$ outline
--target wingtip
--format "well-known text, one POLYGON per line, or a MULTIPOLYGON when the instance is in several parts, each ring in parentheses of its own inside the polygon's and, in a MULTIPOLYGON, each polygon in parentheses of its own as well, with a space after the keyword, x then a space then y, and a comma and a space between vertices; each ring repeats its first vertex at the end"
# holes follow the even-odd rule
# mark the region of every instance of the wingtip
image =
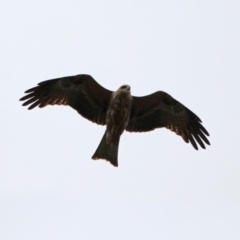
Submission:
POLYGON ((210 147, 211 145, 211 143, 209 142, 205 143, 208 144, 210 147))
POLYGON ((200 150, 198 148, 198 147, 193 146, 196 151, 200 150))

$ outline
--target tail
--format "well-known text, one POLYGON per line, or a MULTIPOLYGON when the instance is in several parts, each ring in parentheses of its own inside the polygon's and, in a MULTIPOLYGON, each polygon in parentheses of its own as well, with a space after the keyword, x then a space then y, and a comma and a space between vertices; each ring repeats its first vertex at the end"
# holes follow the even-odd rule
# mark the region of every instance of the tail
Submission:
POLYGON ((92 157, 92 159, 96 160, 99 159, 104 159, 110 162, 113 166, 117 167, 118 165, 118 149, 120 138, 120 136, 116 137, 118 138, 114 140, 114 145, 107 144, 106 139, 106 132, 105 132, 99 145, 96 151, 92 157))

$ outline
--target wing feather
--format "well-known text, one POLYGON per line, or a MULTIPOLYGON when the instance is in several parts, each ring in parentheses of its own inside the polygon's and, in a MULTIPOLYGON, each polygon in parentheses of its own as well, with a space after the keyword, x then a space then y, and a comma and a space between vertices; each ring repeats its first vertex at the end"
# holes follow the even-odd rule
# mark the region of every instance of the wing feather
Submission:
POLYGON ((76 110, 81 115, 89 120, 94 122, 98 124, 105 125, 105 121, 107 108, 111 97, 112 92, 104 88, 95 81, 90 75, 83 74, 79 75, 47 80, 39 83, 38 86, 31 88, 24 92, 28 95, 26 95, 19 100, 22 101, 26 101, 22 105, 24 106, 31 105, 27 108, 30 110, 38 106, 40 108, 44 107, 48 105, 66 105, 70 106, 76 110))
POLYGON ((130 132, 144 132, 154 130, 154 129, 164 127, 172 131, 181 136, 183 140, 187 143, 191 142, 192 146, 197 150, 198 150, 197 142, 205 150, 205 144, 211 145, 206 136, 210 136, 208 132, 201 123, 201 119, 194 113, 179 102, 166 93, 161 91, 159 91, 150 95, 142 97, 133 97, 132 106, 129 122, 126 130, 130 132))

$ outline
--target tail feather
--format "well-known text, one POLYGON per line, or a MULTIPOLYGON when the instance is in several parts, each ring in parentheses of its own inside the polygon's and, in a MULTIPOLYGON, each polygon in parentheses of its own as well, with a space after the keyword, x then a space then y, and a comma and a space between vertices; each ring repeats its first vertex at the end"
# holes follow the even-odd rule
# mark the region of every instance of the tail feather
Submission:
POLYGON ((114 145, 112 146, 106 142, 106 132, 105 132, 99 145, 96 151, 92 157, 92 159, 96 160, 99 159, 104 159, 110 162, 113 166, 117 167, 118 165, 118 148, 120 139, 120 135, 114 142, 114 145))

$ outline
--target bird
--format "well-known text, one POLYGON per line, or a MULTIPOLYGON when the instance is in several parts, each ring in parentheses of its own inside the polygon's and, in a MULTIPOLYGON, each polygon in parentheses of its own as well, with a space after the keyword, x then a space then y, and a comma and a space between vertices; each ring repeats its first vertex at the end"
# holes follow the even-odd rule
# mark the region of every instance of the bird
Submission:
POLYGON ((115 91, 111 91, 101 86, 91 75, 85 74, 78 74, 80 75, 69 76, 47 80, 39 83, 36 87, 31 88, 24 92, 26 95, 19 100, 24 101, 23 106, 29 105, 28 109, 30 110, 36 107, 42 108, 48 105, 64 105, 69 106, 76 110, 81 116, 99 125, 106 125, 106 129, 98 147, 92 157, 93 160, 103 159, 109 162, 116 167, 118 166, 118 153, 120 138, 124 131, 133 132, 146 132, 151 131, 157 128, 166 128, 174 132, 181 137, 186 143, 190 142, 194 149, 198 150, 198 145, 205 150, 205 144, 211 145, 206 136, 210 136, 208 132, 204 127, 200 118, 194 113, 167 93, 162 91, 157 91, 149 95, 139 97, 131 95, 131 90, 130 86, 126 84, 121 86, 115 91))

